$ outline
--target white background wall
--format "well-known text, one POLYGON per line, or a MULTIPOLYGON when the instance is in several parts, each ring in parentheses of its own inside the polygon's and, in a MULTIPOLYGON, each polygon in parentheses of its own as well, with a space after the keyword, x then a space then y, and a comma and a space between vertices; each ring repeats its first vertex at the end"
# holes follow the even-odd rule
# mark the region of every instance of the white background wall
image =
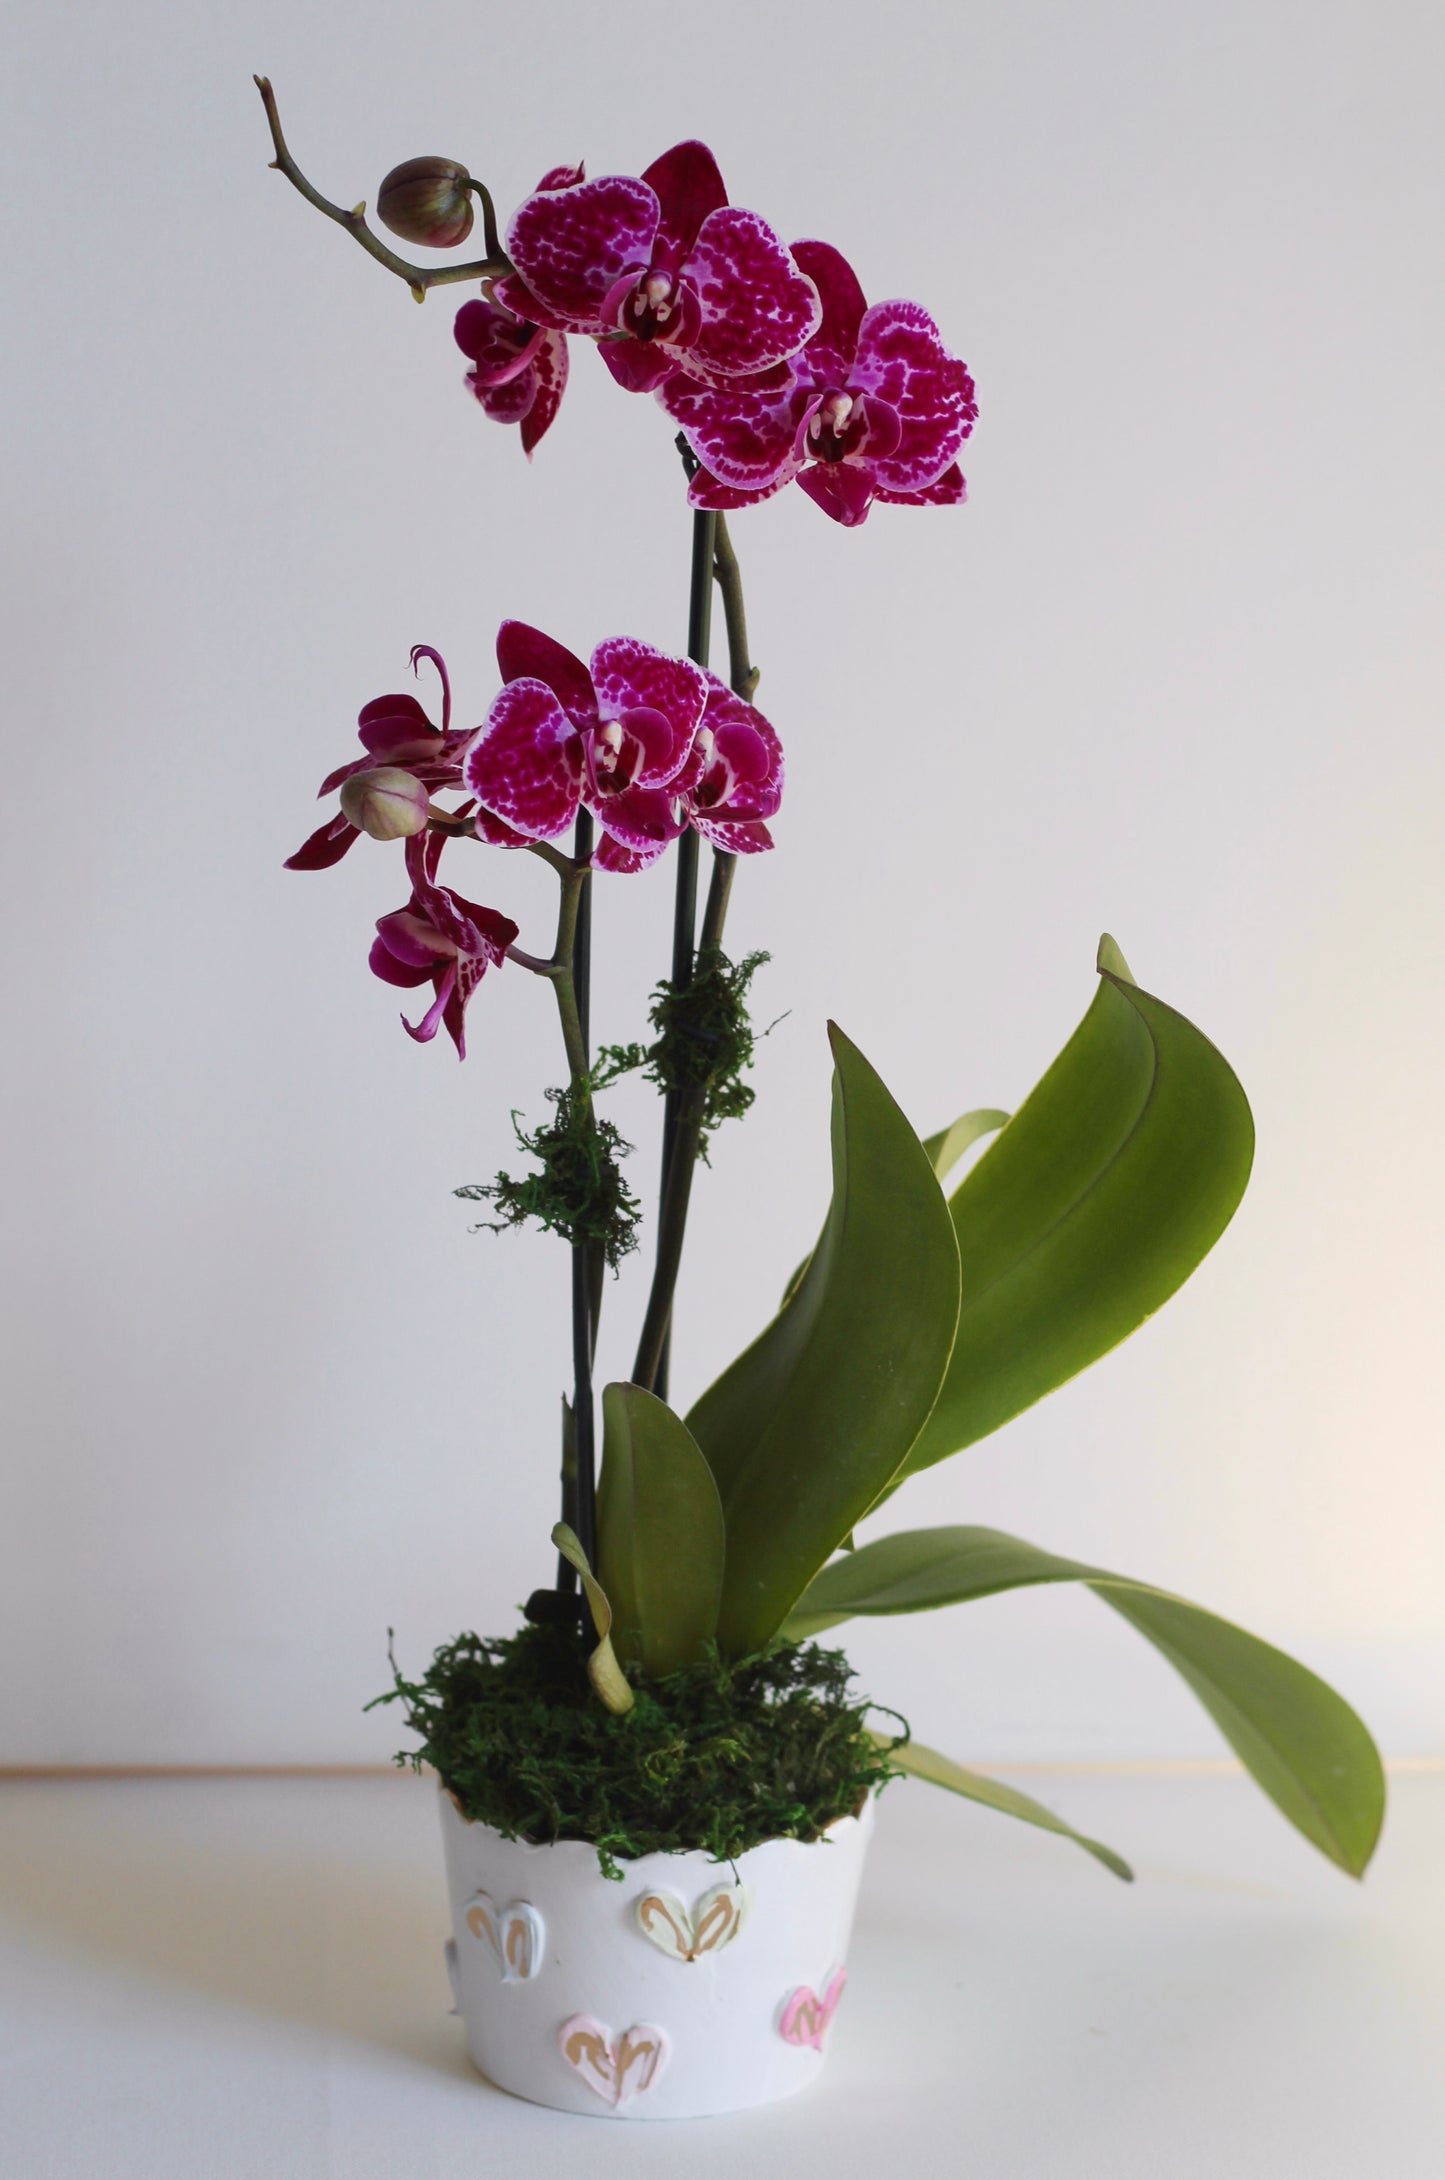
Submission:
MULTIPOLYGON (((916 1485, 887 1521, 982 1520, 1192 1593, 1300 1652, 1362 1704, 1391 1754, 1440 1752, 1445 1670, 1440 1298, 1440 15, 1426 0, 860 7, 855 0, 502 8, 436 0, 109 6, 30 0, 13 15, 4 70, 6 841, 4 1677, 0 1755, 13 1762, 384 1759, 398 1728, 359 1706, 383 1684, 386 1624, 411 1665, 460 1625, 495 1630, 548 1567, 556 1409, 566 1364, 565 1255, 550 1239, 473 1236, 451 1186, 492 1174, 559 1067, 545 991, 513 970, 474 1003, 472 1060, 411 1046, 365 960, 372 921, 403 893, 380 848, 319 877, 282 873, 364 699, 403 684, 410 643, 442 647, 469 719, 490 701, 495 623, 519 614, 581 649, 617 630, 682 648, 689 535, 666 421, 579 351, 563 415, 532 466, 466 399, 445 290, 422 309, 273 175, 252 69, 272 73, 297 156, 343 202, 371 196, 389 164, 429 148, 464 158, 509 208, 554 161, 633 171, 685 134, 712 141, 737 201, 845 248, 871 296, 917 295, 976 369, 982 407, 964 513, 885 510, 848 535, 795 492, 737 521, 762 686, 792 767, 777 855, 740 875, 732 939, 770 948, 756 1114, 703 1176, 680 1308, 677 1391, 697 1390, 758 1325, 814 1231, 826 1186, 826 1014, 840 1018, 924 1128, 973 1103, 1016 1103, 1086 1007, 1099 929, 1231 1055, 1255 1103, 1261 1149, 1250 1197, 1214 1259, 1139 1339, 1021 1421, 916 1485)), ((977 1758, 1211 1754, 1212 1731, 1156 1659, 1089 1598, 1058 1594, 863 1630, 850 1643, 869 1687, 942 1745, 977 1758)), ((597 1030, 628 1037, 666 956, 667 876, 601 887, 597 1030)), ((479 850, 457 881, 546 939, 547 873, 479 850)), ((625 1374, 641 1298, 635 1269, 608 1295, 603 1364, 625 1374)), ((656 1156, 648 1102, 618 1093, 649 1185, 656 1156)))

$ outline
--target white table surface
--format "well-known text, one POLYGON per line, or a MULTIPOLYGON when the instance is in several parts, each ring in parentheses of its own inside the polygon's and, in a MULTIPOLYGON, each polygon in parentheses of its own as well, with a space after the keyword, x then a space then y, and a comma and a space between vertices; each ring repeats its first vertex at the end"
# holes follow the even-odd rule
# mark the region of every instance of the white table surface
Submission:
POLYGON ((0 1785, 0 2170, 7 2180, 543 2180, 659 2174, 686 2180, 944 2180, 1257 2180, 1441 2180, 1445 2161, 1445 1777, 1399 1778, 1378 1865, 1360 1888, 1320 1863, 1238 1777, 1038 1776, 1020 1781, 1135 1860, 1140 1883, 1125 1889, 1072 1847, 904 1781, 885 1795, 826 2079, 794 2102, 738 2118, 629 2126, 548 2113, 496 2093, 469 2069, 441 1963, 445 1921, 433 1787, 412 1779, 15 1783, 0 1785))

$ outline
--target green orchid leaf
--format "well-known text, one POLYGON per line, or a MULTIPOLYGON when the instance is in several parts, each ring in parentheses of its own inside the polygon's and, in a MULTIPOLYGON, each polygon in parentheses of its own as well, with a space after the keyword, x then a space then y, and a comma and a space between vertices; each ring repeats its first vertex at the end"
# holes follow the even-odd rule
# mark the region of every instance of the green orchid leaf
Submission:
POLYGON ((593 1573, 579 1539, 569 1525, 559 1521, 552 1530, 552 1543, 579 1575, 599 1640, 589 1657, 587 1666, 588 1676, 594 1690, 606 1708, 617 1715, 623 1715, 633 1707, 635 1700, 633 1692, 617 1660, 611 1639, 612 1613, 608 1597, 593 1573))
POLYGON ((1118 1878, 1132 1883, 1134 1873, 1124 1860, 1104 1844, 1078 1832, 1042 1804, 1017 1789, 963 1767, 928 1746, 912 1741, 897 1743, 884 1734, 873 1733, 872 1739, 888 1753, 890 1761, 900 1770, 987 1807, 1076 1842, 1118 1878))
POLYGON ((817 1575, 786 1625, 787 1638, 805 1640, 855 1615, 886 1615, 932 1609, 1030 1585, 1082 1582, 1152 1642, 1189 1685, 1255 1780, 1291 1823, 1336 1865, 1355 1877, 1363 1874, 1377 1843, 1384 1813, 1384 1775, 1376 1746, 1360 1718, 1328 1685, 1292 1658, 1205 1609, 1140 1582, 1058 1556, 993 1529, 957 1526, 900 1533, 863 1546, 817 1575))
POLYGON ((1079 1029, 996 1140, 973 1165, 950 1201, 962 1262, 962 1305, 954 1350, 940 1398, 907 1461, 912 1474, 985 1436, 1089 1365, 1131 1333, 1183 1283, 1222 1233, 1243 1194, 1253 1156, 1253 1125, 1244 1093, 1225 1059, 1184 1017, 1134 984, 1120 951, 1106 934, 1099 948, 1100 987, 1079 1029))
POLYGON ((724 1561, 723 1510, 711 1471, 686 1425, 660 1399, 634 1384, 614 1383, 602 1395, 604 1442, 597 1510, 599 1575, 612 1604, 612 1640, 620 1657, 658 1675, 700 1659, 716 1634, 724 1561))
POLYGON ((827 1221, 806 1272, 777 1317, 698 1402, 686 1420, 715 1477, 726 1520, 727 1550, 719 1624, 719 1647, 733 1657, 758 1650, 773 1636, 811 1579, 901 1466, 932 1406, 946 1370, 957 1314, 959 1272, 952 1222, 928 1157, 888 1090, 857 1048, 830 1024, 834 1063, 832 1134, 834 1190, 827 1221))
MULTIPOLYGON (((940 1183, 944 1180, 972 1144, 983 1136, 1004 1126, 1010 1116, 999 1109, 980 1109, 963 1115, 948 1128, 921 1140, 940 1183)), ((805 1258, 794 1270, 784 1291, 781 1306, 785 1306, 800 1283, 810 1260, 805 1258)))
POLYGON ((1008 1122, 1011 1115, 999 1109, 980 1109, 963 1114, 948 1128, 923 1139, 923 1147, 934 1167, 935 1173, 940 1182, 944 1181, 968 1149, 984 1135, 1002 1129, 1008 1122))

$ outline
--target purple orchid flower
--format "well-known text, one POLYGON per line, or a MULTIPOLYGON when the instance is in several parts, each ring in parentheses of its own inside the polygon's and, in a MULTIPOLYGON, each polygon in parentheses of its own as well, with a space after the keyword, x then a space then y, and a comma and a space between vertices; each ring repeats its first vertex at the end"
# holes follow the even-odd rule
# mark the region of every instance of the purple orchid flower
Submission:
POLYGON ((421 1021, 415 1025, 402 1018, 407 1034, 419 1042, 429 1042, 444 1023, 461 1060, 466 1056, 464 1017, 469 1000, 487 969, 500 964, 519 935, 517 925, 499 912, 467 901, 434 881, 445 836, 431 832, 407 839, 405 856, 413 893, 405 907, 378 919, 369 965, 378 978, 405 989, 431 982, 435 1000, 421 1021))
MULTIPOLYGON (((704 713, 686 762, 668 788, 679 831, 692 827, 719 849, 732 853, 755 853, 771 848, 774 841, 764 820, 776 812, 783 796, 784 764, 781 742, 769 721, 715 675, 701 669, 708 693, 704 713)), ((593 859, 602 868, 617 872, 635 872, 651 860, 604 832, 593 859)))
POLYGON ((965 365, 946 350, 934 320, 914 302, 890 301, 868 307, 854 272, 836 249, 815 240, 794 244, 794 256, 819 289, 824 313, 819 329, 798 357, 748 381, 719 387, 695 375, 673 377, 659 392, 667 412, 681 425, 702 464, 688 494, 694 507, 730 509, 764 501, 793 479, 834 519, 849 527, 863 522, 874 500, 910 505, 960 503, 967 491, 955 459, 977 416, 974 383, 965 365))
POLYGON ((633 391, 654 391, 678 368, 704 383, 765 370, 797 352, 821 322, 817 292, 774 231, 755 214, 730 205, 715 159, 705 145, 689 140, 664 153, 640 178, 613 176, 542 188, 519 207, 508 229, 507 248, 516 271, 494 282, 494 298, 522 318, 559 334, 576 333, 595 337, 617 382, 633 391))
POLYGON ((779 736, 765 717, 712 673, 704 670, 708 693, 704 717, 687 764, 674 786, 682 801, 684 820, 715 846, 731 853, 759 852, 774 845, 765 821, 781 804, 784 780, 784 757, 779 736))
MULTIPOLYGON (((442 681, 443 725, 435 727, 415 697, 405 692, 378 697, 361 709, 357 726, 365 754, 329 774, 318 791, 321 798, 337 790, 351 777, 375 768, 397 768, 409 773, 430 793, 460 786, 459 755, 470 737, 466 730, 450 730, 451 695, 447 670, 440 654, 428 646, 414 646, 410 657, 414 672, 423 657, 434 664, 442 681)), ((283 867, 298 870, 324 869, 340 861, 360 834, 346 813, 340 812, 313 833, 283 867)))
MULTIPOLYGON (((496 422, 520 425, 522 445, 528 459, 554 420, 568 380, 568 356, 565 332, 544 328, 495 298, 491 281, 483 283, 484 300, 473 300, 461 306, 454 324, 455 341, 473 365, 465 381, 486 414, 496 422)), ((581 165, 554 167, 540 179, 538 192, 574 187, 586 177, 581 165)))
POLYGON ((588 666, 551 638, 521 622, 507 621, 498 632, 497 657, 505 685, 462 761, 463 785, 483 805, 475 824, 482 837, 511 845, 555 837, 569 827, 580 802, 593 812, 606 835, 637 858, 627 867, 638 868, 653 860, 684 829, 672 785, 690 759, 708 698, 707 685, 698 667, 625 637, 599 643, 588 666))
POLYGON ((529 458, 556 416, 567 383, 568 363, 566 335, 529 323, 499 303, 476 299, 462 305, 453 327, 457 345, 472 362, 465 381, 484 411, 494 422, 520 425, 522 448, 529 458))

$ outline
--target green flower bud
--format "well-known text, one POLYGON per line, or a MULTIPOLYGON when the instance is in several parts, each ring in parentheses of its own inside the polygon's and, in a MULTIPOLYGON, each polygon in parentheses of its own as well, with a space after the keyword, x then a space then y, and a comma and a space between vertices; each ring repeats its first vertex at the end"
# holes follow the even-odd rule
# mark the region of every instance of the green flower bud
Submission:
POLYGON ((429 800, 427 790, 414 775, 398 767, 378 767, 356 773, 343 783, 340 793, 341 811, 351 824, 374 839, 387 841, 420 833, 428 824, 429 800))
POLYGON ((468 188, 468 170, 458 162, 431 156, 412 159, 392 169, 382 181, 377 200, 377 214, 388 229, 408 242, 436 248, 452 248, 466 239, 473 225, 473 203, 468 188))

